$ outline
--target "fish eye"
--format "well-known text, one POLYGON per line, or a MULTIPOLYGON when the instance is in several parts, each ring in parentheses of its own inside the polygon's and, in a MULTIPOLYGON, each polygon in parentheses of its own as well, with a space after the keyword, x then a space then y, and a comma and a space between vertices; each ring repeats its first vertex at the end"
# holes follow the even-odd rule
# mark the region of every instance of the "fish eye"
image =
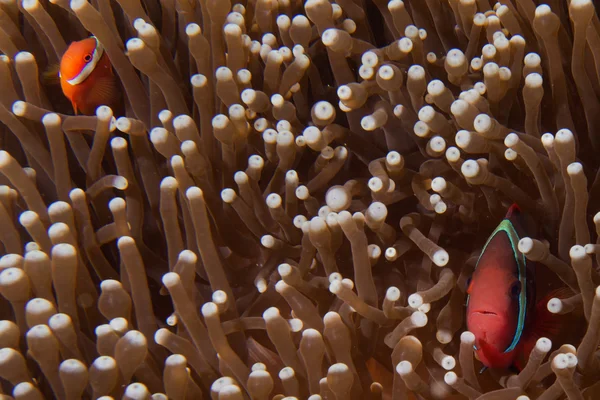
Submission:
POLYGON ((92 55, 88 53, 88 55, 87 53, 84 57, 84 60, 86 63, 91 61, 92 59, 92 55))
POLYGON ((511 297, 515 298, 519 296, 521 292, 521 284, 520 282, 516 282, 511 286, 510 293, 511 297))

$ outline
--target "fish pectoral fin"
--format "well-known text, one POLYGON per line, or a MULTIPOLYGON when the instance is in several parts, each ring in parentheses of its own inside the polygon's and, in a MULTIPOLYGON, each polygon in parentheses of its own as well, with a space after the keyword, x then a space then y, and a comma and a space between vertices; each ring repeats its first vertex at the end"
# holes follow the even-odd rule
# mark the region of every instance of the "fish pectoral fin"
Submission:
POLYGON ((91 89, 86 101, 90 104, 113 106, 113 104, 118 97, 118 91, 116 83, 113 77, 108 76, 110 77, 98 78, 91 89))
MULTIPOLYGON (((575 294, 571 288, 565 286, 551 291, 551 292, 546 295, 542 301, 546 301, 546 302, 552 298, 554 298, 565 299, 574 295, 576 295, 575 294)), ((543 307, 546 307, 545 303, 543 307)))
POLYGON ((574 295, 573 291, 569 288, 563 287, 552 291, 537 302, 535 310, 534 318, 531 325, 531 333, 536 339, 542 337, 549 337, 550 339, 560 333, 565 321, 568 316, 558 314, 554 314, 549 311, 547 305, 549 300, 553 298, 565 299, 574 295))

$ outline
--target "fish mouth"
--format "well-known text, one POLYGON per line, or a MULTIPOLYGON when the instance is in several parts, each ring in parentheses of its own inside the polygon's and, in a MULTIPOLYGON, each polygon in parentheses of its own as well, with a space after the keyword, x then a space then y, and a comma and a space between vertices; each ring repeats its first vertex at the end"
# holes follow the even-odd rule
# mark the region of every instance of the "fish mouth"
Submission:
POLYGON ((486 310, 478 310, 473 312, 474 314, 489 315, 498 316, 498 314, 494 312, 486 310))

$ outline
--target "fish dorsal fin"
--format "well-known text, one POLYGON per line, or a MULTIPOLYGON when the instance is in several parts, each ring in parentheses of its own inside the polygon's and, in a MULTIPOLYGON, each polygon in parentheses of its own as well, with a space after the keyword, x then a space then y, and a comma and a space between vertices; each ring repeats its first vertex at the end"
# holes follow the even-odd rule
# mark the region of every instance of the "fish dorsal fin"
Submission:
POLYGON ((513 255, 515 261, 517 266, 518 274, 518 278, 521 285, 521 290, 519 294, 518 301, 519 307, 517 325, 513 339, 508 347, 503 351, 506 353, 513 351, 521 339, 525 326, 527 307, 527 290, 526 267, 526 258, 518 249, 518 243, 520 238, 512 222, 508 219, 503 219, 492 233, 484 246, 477 263, 478 264, 487 247, 497 234, 503 233, 507 235, 513 255))

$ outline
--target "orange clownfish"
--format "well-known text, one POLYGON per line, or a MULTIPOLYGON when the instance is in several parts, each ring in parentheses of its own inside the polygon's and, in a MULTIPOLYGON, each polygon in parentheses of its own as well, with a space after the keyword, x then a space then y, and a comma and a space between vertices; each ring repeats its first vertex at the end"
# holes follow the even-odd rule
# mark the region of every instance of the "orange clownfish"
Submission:
POLYGON ((560 321, 547 310, 546 306, 549 296, 536 303, 534 278, 535 266, 518 249, 518 242, 524 235, 524 220, 520 210, 516 204, 509 208, 507 214, 487 240, 467 288, 467 308, 466 313, 467 329, 475 335, 475 354, 486 368, 523 368, 523 360, 527 360, 536 340, 542 336, 552 336, 558 333, 560 321))
POLYGON ((71 102, 75 113, 93 115, 99 105, 114 105, 118 97, 118 89, 116 79, 109 58, 105 53, 102 45, 95 36, 71 43, 61 59, 59 74, 60 82, 63 93, 71 102))

